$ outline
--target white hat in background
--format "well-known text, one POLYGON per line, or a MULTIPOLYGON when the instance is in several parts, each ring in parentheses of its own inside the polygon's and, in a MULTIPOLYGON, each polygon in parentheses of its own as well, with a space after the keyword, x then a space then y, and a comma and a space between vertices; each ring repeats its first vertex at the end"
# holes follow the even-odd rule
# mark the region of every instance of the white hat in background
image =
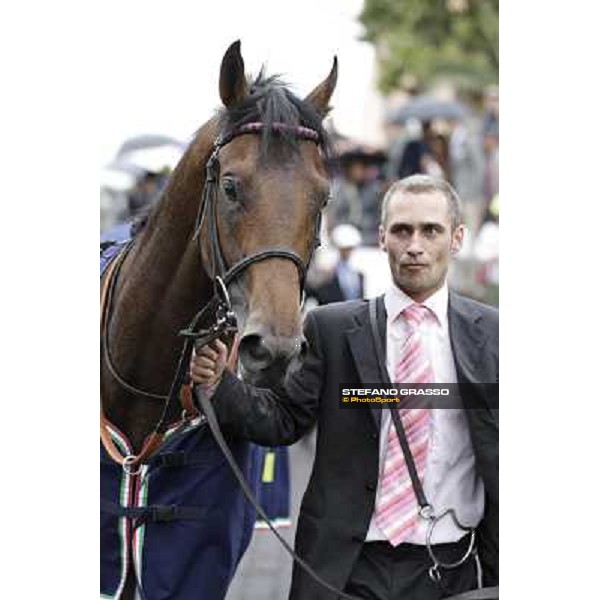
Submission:
POLYGON ((341 224, 334 228, 331 235, 331 241, 338 249, 347 248, 355 248, 361 244, 362 240, 361 234, 357 228, 349 224, 341 224))

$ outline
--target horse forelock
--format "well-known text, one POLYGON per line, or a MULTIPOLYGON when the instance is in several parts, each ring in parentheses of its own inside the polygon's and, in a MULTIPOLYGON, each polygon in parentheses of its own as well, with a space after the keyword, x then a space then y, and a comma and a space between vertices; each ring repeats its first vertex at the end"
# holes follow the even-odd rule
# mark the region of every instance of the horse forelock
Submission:
POLYGON ((258 122, 263 124, 261 136, 260 152, 264 157, 268 156, 270 147, 275 146, 293 151, 298 149, 300 141, 293 128, 300 126, 312 129, 319 135, 321 147, 326 156, 330 154, 330 147, 328 135, 322 124, 322 118, 312 106, 295 95, 278 75, 266 76, 263 68, 255 79, 249 82, 249 94, 237 105, 228 109, 222 109, 219 113, 219 131, 221 135, 226 136, 240 127, 249 123, 258 122), (289 128, 274 127, 277 123, 289 126, 289 128))

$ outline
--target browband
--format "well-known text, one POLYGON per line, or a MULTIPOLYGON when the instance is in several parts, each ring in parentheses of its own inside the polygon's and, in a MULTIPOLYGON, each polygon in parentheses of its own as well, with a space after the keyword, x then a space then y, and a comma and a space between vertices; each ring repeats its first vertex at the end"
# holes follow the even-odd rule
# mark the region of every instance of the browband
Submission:
POLYGON ((214 145, 220 147, 225 145, 234 138, 240 135, 251 133, 256 133, 260 132, 264 129, 268 129, 280 133, 290 133, 299 138, 313 141, 320 144, 321 140, 319 133, 313 129, 300 125, 291 125, 281 122, 274 122, 270 124, 266 124, 262 122, 250 122, 238 127, 223 137, 218 139, 214 145))

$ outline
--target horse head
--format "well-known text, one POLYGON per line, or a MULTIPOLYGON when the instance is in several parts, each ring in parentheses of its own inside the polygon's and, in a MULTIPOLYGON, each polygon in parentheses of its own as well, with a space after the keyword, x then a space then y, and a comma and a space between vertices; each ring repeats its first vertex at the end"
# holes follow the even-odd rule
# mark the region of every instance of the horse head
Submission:
POLYGON ((266 250, 279 250, 297 256, 297 262, 285 256, 272 256, 252 263, 230 283, 229 290, 240 328, 239 358, 244 379, 256 385, 272 385, 282 381, 288 372, 297 366, 306 350, 306 341, 303 337, 301 303, 304 270, 308 267, 319 233, 320 215, 329 197, 329 183, 326 170, 327 140, 322 124, 337 78, 337 59, 326 79, 303 100, 297 97, 277 78, 264 76, 263 71, 252 81, 246 77, 239 41, 231 45, 221 63, 219 90, 224 107, 219 113, 218 136, 228 141, 218 149, 218 167, 214 183, 214 215, 207 214, 200 232, 200 240, 205 271, 215 276, 220 258, 214 254, 219 251, 225 269, 266 250), (212 231, 209 222, 212 217, 215 225, 212 231), (306 132, 316 134, 313 140, 306 132))

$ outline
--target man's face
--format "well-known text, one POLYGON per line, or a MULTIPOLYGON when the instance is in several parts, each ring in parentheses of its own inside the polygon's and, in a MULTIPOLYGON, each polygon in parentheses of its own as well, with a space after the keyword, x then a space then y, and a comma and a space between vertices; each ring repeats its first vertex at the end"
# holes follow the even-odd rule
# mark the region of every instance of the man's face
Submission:
POLYGON ((350 258, 351 255, 353 251, 353 247, 343 247, 338 249, 340 259, 347 262, 350 258))
POLYGON ((347 176, 352 182, 358 184, 362 184, 367 178, 367 174, 366 167, 363 162, 357 161, 353 161, 348 168, 347 176))
POLYGON ((413 194, 400 192, 392 197, 388 206, 387 223, 380 225, 379 234, 380 247, 387 253, 394 283, 414 300, 420 303, 443 286, 448 270, 451 256, 460 250, 465 229, 460 225, 453 231, 447 198, 439 191, 425 193, 413 194))

